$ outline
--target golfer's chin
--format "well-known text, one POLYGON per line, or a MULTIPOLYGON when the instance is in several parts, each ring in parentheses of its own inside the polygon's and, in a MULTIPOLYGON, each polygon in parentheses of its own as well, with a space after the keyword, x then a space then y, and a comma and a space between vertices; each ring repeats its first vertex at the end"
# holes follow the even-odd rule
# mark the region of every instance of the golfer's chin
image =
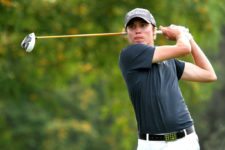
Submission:
POLYGON ((146 44, 146 42, 145 41, 137 40, 132 42, 135 44, 146 44))

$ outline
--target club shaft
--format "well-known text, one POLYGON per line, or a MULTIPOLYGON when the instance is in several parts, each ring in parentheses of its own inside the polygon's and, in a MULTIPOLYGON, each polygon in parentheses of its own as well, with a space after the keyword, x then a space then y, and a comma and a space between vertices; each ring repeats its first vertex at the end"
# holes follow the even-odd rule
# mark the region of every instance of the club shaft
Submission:
POLYGON ((119 32, 115 33, 100 33, 86 34, 82 34, 68 35, 61 35, 47 36, 36 36, 37 39, 50 38, 69 38, 84 37, 90 37, 105 36, 115 36, 124 35, 127 33, 125 32, 119 32))
MULTIPOLYGON (((87 34, 83 34, 67 35, 61 35, 45 36, 36 36, 36 39, 41 39, 56 38, 71 38, 86 37, 91 37, 106 36, 114 36, 125 35, 128 33, 124 32, 116 32, 114 33, 99 33, 87 34)), ((155 32, 158 34, 162 34, 162 31, 159 30, 155 32)))

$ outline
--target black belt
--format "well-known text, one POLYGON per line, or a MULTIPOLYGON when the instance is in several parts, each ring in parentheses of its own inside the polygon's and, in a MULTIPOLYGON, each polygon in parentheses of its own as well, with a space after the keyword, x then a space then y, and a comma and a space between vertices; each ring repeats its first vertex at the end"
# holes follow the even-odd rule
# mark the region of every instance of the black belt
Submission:
POLYGON ((194 129, 192 125, 191 127, 190 127, 186 129, 181 130, 181 131, 169 133, 163 134, 143 134, 139 133, 139 139, 153 141, 174 141, 181 138, 185 137, 185 135, 188 135, 194 132, 194 129))

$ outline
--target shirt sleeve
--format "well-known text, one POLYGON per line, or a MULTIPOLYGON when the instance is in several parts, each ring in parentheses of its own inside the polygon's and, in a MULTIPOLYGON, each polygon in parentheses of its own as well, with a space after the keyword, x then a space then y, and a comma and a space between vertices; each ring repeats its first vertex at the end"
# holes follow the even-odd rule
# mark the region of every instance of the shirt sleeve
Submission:
POLYGON ((185 64, 183 61, 178 61, 180 60, 175 59, 175 61, 177 76, 177 77, 179 81, 182 75, 184 70, 185 64))
POLYGON ((120 57, 120 65, 124 68, 129 69, 127 70, 144 69, 151 68, 153 56, 154 55, 155 47, 147 46, 149 45, 140 44, 137 44, 129 46, 122 51, 120 57))

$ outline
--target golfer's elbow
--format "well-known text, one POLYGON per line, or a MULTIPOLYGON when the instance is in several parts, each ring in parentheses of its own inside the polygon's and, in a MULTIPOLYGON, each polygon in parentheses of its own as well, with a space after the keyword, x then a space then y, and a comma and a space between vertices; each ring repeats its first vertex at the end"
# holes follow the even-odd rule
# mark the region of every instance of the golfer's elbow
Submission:
POLYGON ((217 75, 214 73, 213 72, 209 78, 208 82, 213 82, 217 80, 217 75))
POLYGON ((212 72, 208 74, 204 81, 205 82, 215 82, 217 79, 217 74, 216 76, 215 72, 212 72))

